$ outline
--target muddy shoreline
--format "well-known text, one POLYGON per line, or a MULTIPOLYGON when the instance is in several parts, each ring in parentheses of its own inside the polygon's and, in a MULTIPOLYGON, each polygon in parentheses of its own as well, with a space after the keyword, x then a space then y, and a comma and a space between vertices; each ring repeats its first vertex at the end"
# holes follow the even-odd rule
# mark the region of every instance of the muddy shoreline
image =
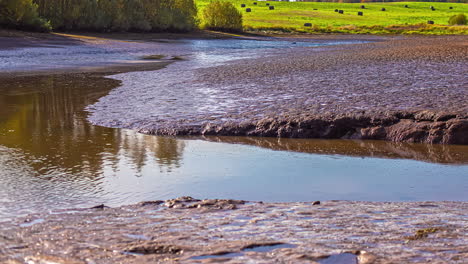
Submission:
MULTIPOLYGON (((354 139, 436 144, 468 144, 468 82, 465 77, 468 58, 468 37, 461 36, 428 37, 378 36, 316 35, 310 37, 317 41, 357 39, 372 42, 368 44, 322 48, 296 49, 279 56, 237 62, 194 71, 197 76, 194 82, 203 84, 224 94, 222 100, 241 100, 238 106, 213 113, 191 113, 186 116, 162 112, 157 114, 165 117, 154 119, 155 115, 138 117, 131 125, 123 125, 122 115, 138 105, 129 105, 123 114, 112 109, 112 105, 97 108, 91 120, 96 125, 129 128, 145 134, 172 136, 248 136, 294 138, 354 139), (251 85, 256 85, 255 91, 250 89, 251 85), (110 110, 116 114, 107 115, 110 110)), ((158 62, 118 63, 96 66, 71 67, 62 69, 28 72, 15 72, 19 75, 84 72, 118 73, 123 72, 152 70, 172 62, 167 60, 158 62)), ((75 45, 88 39, 75 35, 32 34, 33 36, 2 39, 0 48, 25 47, 60 44, 75 45)), ((177 39, 189 37, 208 38, 225 38, 229 36, 206 32, 191 34, 95 34, 88 37, 98 40, 104 37, 109 41, 121 41, 125 38, 138 42, 153 42, 159 39, 177 39)), ((297 37, 288 39, 292 41, 302 39, 297 37)))
POLYGON ((0 262, 9 264, 36 263, 84 264, 97 263, 248 263, 455 263, 463 263, 468 257, 467 202, 423 202, 385 203, 338 201, 324 201, 293 203, 268 203, 231 200, 198 200, 188 197, 182 197, 174 200, 145 202, 113 209, 102 205, 89 209, 80 209, 34 215, 1 225, 0 248, 0 262))
MULTIPOLYGON (((45 212, 0 223, 0 262, 10 264, 34 263, 83 264, 120 263, 279 263, 333 263, 340 260, 350 263, 463 263, 468 257, 467 202, 371 202, 333 201, 286 203, 269 203, 228 200, 199 200, 186 197, 167 201, 153 201, 115 208, 100 205, 95 208, 45 212)), ((235 98, 247 97, 255 99, 257 94, 281 95, 257 110, 254 104, 238 112, 228 113, 231 121, 221 122, 208 115, 195 115, 185 121, 176 116, 165 120, 146 120, 131 127, 143 133, 170 135, 250 135, 254 136, 381 139, 395 141, 453 144, 467 144, 468 129, 466 80, 460 77, 467 55, 466 37, 454 37, 402 38, 398 37, 371 44, 325 49, 324 56, 305 50, 283 57, 263 58, 249 64, 243 62, 204 69, 197 72, 200 83, 210 83, 222 87, 235 98), (325 89, 336 86, 341 84, 351 97, 337 104, 322 106, 322 99, 338 91, 325 89), (380 75, 387 81, 383 87, 389 88, 388 83, 404 84, 391 95, 381 89, 379 82, 356 90, 362 83, 371 81, 380 75), (290 80, 281 78, 291 74, 297 79, 292 81, 298 89, 290 90, 300 97, 317 101, 284 100, 292 86, 282 86, 290 80), (265 83, 258 91, 237 90, 227 84, 265 83), (352 86, 346 86, 365 72, 371 76, 352 86), (425 74, 430 74, 430 90, 424 90, 425 74), (421 76, 414 71, 404 75, 404 70, 427 69, 421 76), (369 108, 363 109, 352 108, 369 102, 369 108), (426 104, 413 104, 419 95, 426 104), (329 81, 341 73, 338 83, 329 81), (309 84, 324 83, 309 90, 309 84), (298 77, 307 75, 313 78, 303 80, 298 77), (361 63, 370 67, 355 67, 361 63), (408 99, 398 100, 409 93, 408 99), (322 93, 315 92, 322 86, 322 93), (390 72, 392 77, 382 75, 390 72), (421 39, 428 41, 421 45, 421 39), (267 91, 280 91, 271 94, 267 91)), ((112 73, 142 69, 137 67, 129 69, 106 71, 112 73)))
MULTIPOLYGON (((119 97, 104 98, 104 103, 91 106, 91 122, 103 126, 130 128, 146 134, 177 136, 197 135, 212 136, 250 136, 296 138, 351 139, 365 139, 436 144, 468 144, 468 96, 465 64, 468 60, 468 38, 463 36, 445 37, 375 37, 372 43, 310 48, 298 48, 287 50, 283 53, 254 59, 241 59, 224 65, 195 69, 191 78, 185 85, 197 84, 194 89, 209 90, 208 97, 224 107, 211 112, 202 111, 188 112, 159 109, 147 109, 148 114, 137 114, 126 119, 121 115, 129 112, 131 108, 140 105, 137 101, 127 107, 114 108, 119 97)), ((188 94, 176 88, 170 94, 174 101, 170 108, 183 109, 184 105, 177 105, 188 94)), ((125 87, 121 87, 117 92, 128 97, 134 92, 125 87)), ((343 39, 342 36, 323 36, 313 40, 343 39)), ((368 41, 369 36, 356 37, 368 41)), ((153 89, 159 89, 157 79, 153 89)))

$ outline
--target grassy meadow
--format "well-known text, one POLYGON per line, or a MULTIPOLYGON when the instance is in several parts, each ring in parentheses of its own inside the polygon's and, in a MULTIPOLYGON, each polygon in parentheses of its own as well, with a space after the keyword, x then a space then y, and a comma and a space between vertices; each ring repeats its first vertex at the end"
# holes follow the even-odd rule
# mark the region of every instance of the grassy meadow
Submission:
MULTIPOLYGON (((468 14, 468 4, 458 3, 424 2, 363 3, 340 3, 318 2, 292 2, 258 1, 256 6, 252 0, 221 0, 231 2, 242 12, 244 20, 244 29, 248 31, 261 31, 269 33, 280 32, 315 33, 362 33, 385 34, 393 33, 400 34, 468 34, 468 26, 448 26, 448 21, 451 16, 462 13, 468 14), (303 23, 311 23, 313 27, 305 27, 303 23), (274 6, 274 10, 269 10, 267 3, 274 6), (339 14, 335 9, 343 10, 345 14, 339 14), (252 12, 245 12, 246 8, 251 8, 252 12), (434 21, 434 25, 427 24, 428 21, 434 21), (245 8, 241 8, 241 4, 247 4, 245 8), (358 12, 363 12, 363 16, 358 16, 358 12), (435 7, 434 11, 430 10, 430 6, 435 7), (361 5, 365 5, 365 9, 361 9, 361 5), (387 11, 380 11, 383 7, 387 11)), ((196 0, 197 7, 201 11, 211 0, 196 0)))

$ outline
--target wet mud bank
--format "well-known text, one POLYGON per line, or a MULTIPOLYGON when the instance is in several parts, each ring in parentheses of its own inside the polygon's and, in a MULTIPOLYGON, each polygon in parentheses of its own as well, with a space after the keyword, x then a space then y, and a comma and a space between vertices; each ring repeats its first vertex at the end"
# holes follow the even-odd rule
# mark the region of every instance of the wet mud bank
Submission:
POLYGON ((315 116, 303 118, 266 118, 255 122, 227 123, 218 125, 208 124, 201 126, 170 128, 140 129, 139 132, 154 135, 185 136, 201 135, 206 136, 248 136, 292 138, 350 139, 377 140, 384 140, 396 142, 424 143, 433 144, 468 144, 468 118, 462 115, 443 113, 439 114, 425 111, 415 113, 399 112, 383 115, 333 115, 315 116))
POLYGON ((113 76, 124 83, 121 87, 89 108, 91 123, 105 126, 129 128, 146 134, 179 136, 186 135, 258 136, 267 137, 343 139, 367 139, 438 144, 468 144, 468 83, 466 77, 466 62, 468 58, 468 39, 464 36, 443 37, 390 37, 353 45, 309 46, 297 46, 289 39, 288 47, 273 51, 251 50, 232 56, 237 59, 221 63, 206 62, 201 66, 195 64, 198 57, 187 57, 188 61, 174 65, 161 73, 159 77, 148 80, 148 76, 135 74, 131 76, 113 76), (124 98, 132 98, 136 94, 144 94, 146 99, 131 99, 126 101, 127 106, 117 105, 124 98), (140 79, 142 88, 135 88, 135 81, 140 79), (132 111, 136 106, 142 111, 136 113, 132 111))
POLYGON ((66 263, 95 264, 106 263, 323 263, 463 263, 468 257, 468 234, 466 230, 468 202, 422 202, 386 203, 335 201, 288 203, 268 203, 233 200, 199 200, 188 197, 182 197, 174 200, 145 202, 118 208, 109 208, 103 205, 88 209, 80 209, 44 214, 31 215, 0 226, 0 262, 5 263, 66 263))

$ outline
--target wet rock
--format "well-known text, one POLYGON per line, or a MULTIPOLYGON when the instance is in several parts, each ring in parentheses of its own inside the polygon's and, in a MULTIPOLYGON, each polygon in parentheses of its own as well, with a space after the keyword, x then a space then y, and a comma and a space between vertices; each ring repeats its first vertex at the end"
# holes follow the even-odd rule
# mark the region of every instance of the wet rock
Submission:
POLYGON ((133 253, 146 255, 157 254, 170 254, 172 255, 177 254, 181 254, 183 253, 183 249, 177 246, 171 245, 162 245, 156 242, 150 242, 138 243, 128 246, 127 248, 123 249, 123 252, 133 253))
POLYGON ((159 205, 164 203, 165 202, 161 200, 157 200, 155 201, 144 201, 139 203, 140 206, 157 205, 159 205))
POLYGON ((224 199, 212 199, 198 200, 191 197, 181 197, 181 198, 169 200, 164 203, 165 206, 169 208, 180 209, 185 208, 189 209, 198 208, 210 209, 219 210, 232 210, 237 209, 237 206, 240 205, 245 204, 245 201, 238 200, 224 199))
POLYGON ((319 205, 322 203, 319 201, 315 201, 314 200, 313 205, 319 205))
POLYGON ((365 251, 358 251, 357 253, 356 251, 357 259, 358 264, 371 264, 376 263, 377 259, 377 256, 369 252, 365 251))
POLYGON ((103 209, 108 208, 110 207, 103 205, 105 204, 99 204, 101 205, 97 205, 90 208, 91 209, 103 209))

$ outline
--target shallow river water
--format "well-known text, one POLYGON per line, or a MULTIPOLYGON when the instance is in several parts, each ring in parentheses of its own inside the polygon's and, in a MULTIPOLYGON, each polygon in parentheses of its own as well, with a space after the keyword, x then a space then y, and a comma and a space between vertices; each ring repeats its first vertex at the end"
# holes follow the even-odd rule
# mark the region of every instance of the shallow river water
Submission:
MULTIPOLYGON (((188 195, 200 198, 226 198, 269 201, 352 200, 379 201, 406 201, 441 200, 468 201, 468 146, 425 145, 367 141, 219 137, 197 138, 178 138, 147 136, 130 130, 90 125, 86 107, 95 103, 119 85, 118 81, 101 77, 98 73, 78 74, 1 77, 0 89, 0 221, 9 217, 62 208, 85 207, 104 203, 111 206, 133 203, 145 200, 165 199, 188 195)), ((205 54, 211 62, 220 54, 205 54)), ((132 59, 137 55, 118 55, 132 59)), ((251 49, 253 45, 249 41, 245 47, 251 49)), ((159 75, 158 70, 145 73, 159 75)), ((18 70, 28 64, 17 64, 18 70)), ((207 43, 200 42, 201 47, 207 43)))

